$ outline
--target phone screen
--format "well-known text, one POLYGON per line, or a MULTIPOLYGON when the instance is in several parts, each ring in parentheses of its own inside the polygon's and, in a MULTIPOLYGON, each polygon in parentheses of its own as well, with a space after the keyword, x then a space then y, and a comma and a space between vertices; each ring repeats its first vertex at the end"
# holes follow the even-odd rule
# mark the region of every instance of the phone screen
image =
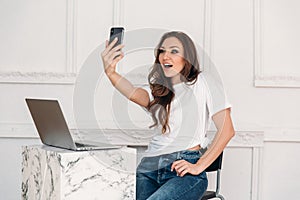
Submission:
POLYGON ((110 36, 109 43, 111 43, 114 39, 115 38, 117 37, 118 39, 117 43, 114 46, 114 47, 122 43, 124 31, 124 28, 122 27, 112 27, 110 30, 110 36))

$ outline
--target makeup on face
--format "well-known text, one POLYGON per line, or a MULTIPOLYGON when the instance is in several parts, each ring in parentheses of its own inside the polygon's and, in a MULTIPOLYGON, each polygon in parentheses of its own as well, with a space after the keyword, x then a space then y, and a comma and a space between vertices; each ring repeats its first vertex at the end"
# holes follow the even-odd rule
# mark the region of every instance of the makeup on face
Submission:
POLYGON ((182 45, 180 41, 176 38, 175 37, 172 37, 165 39, 161 46, 158 50, 159 56, 159 61, 166 77, 170 77, 171 78, 178 75, 183 68, 185 64, 184 54, 184 50, 182 45))
MULTIPOLYGON (((160 47, 158 50, 158 51, 161 57, 162 56, 167 56, 164 54, 169 54, 168 56, 172 57, 177 56, 179 56, 180 51, 179 48, 180 47, 174 46, 173 46, 168 49, 163 48, 165 47, 160 47)), ((164 67, 169 68, 173 66, 172 64, 165 62, 167 63, 163 63, 164 67)), ((166 58, 165 60, 167 60, 166 58)))

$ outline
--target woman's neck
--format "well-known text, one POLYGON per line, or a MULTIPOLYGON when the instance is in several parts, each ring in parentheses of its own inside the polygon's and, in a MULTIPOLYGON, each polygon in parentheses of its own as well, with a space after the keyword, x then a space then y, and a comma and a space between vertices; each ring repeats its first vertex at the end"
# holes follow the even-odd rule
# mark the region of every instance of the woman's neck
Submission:
POLYGON ((173 86, 174 85, 175 85, 182 82, 180 78, 180 75, 175 75, 177 76, 172 77, 171 81, 173 86))

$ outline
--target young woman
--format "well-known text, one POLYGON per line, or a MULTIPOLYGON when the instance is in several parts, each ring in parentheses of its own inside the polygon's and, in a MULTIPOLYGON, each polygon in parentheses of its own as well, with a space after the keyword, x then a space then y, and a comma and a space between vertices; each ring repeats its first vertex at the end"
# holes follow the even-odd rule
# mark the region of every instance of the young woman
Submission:
POLYGON ((218 81, 214 82, 212 76, 208 75, 200 71, 199 63, 195 46, 191 39, 185 33, 173 31, 164 34, 161 39, 155 51, 155 61, 148 78, 150 89, 134 87, 129 81, 116 72, 116 64, 125 56, 121 50, 124 46, 120 45, 113 48, 116 40, 109 44, 106 41, 106 48, 101 54, 106 74, 115 88, 130 100, 147 109, 152 115, 154 122, 154 126, 158 127, 159 132, 154 135, 148 146, 148 148, 137 169, 137 200, 147 199, 152 200, 164 199, 197 200, 203 195, 207 187, 207 178, 204 170, 215 160, 235 134, 230 115, 230 106, 227 101, 223 89, 218 81), (211 143, 205 135, 211 119, 217 128, 217 133, 211 143))

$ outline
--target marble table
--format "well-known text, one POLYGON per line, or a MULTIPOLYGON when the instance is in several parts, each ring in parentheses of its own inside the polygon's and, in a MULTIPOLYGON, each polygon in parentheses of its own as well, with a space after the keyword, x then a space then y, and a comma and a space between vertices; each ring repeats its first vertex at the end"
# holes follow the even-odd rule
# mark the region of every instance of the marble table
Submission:
POLYGON ((115 199, 124 200, 135 199, 135 185, 136 179, 135 175, 136 163, 136 149, 132 148, 124 147, 120 149, 85 151, 78 152, 40 145, 34 146, 26 146, 22 147, 22 199, 53 199, 58 200, 62 199, 67 200, 107 199, 111 200, 115 199))

